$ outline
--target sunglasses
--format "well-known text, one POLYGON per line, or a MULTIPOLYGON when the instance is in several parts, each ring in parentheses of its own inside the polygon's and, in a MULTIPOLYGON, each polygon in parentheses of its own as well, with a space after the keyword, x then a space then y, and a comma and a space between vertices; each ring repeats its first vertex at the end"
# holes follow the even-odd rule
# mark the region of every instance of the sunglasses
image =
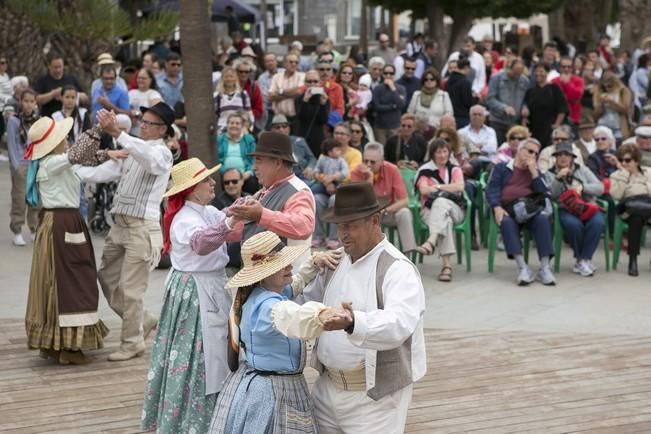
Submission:
POLYGON ((413 128, 413 125, 409 124, 401 124, 400 126, 403 128, 413 128))
POLYGON ((289 125, 287 124, 275 124, 277 125, 273 125, 273 128, 277 129, 284 128, 289 128, 289 125))
POLYGON ((621 162, 622 161, 624 163, 629 163, 633 161, 635 161, 631 158, 622 158, 621 162))
POLYGON ((331 68, 318 68, 318 71, 323 72, 330 71, 333 69, 331 68))
POLYGON ((403 68, 404 70, 415 71, 416 68, 414 67, 405 67, 403 68))
POLYGON ((385 75, 389 75, 393 76, 394 74, 394 72, 386 71, 382 73, 385 75))
POLYGON ((356 134, 361 134, 362 132, 362 130, 352 129, 351 128, 351 133, 356 134))
POLYGON ((351 75, 354 74, 350 71, 341 71, 341 75, 351 75))
POLYGON ((320 82, 317 80, 306 80, 305 83, 310 84, 317 84, 320 82))
POLYGON ((539 156, 538 155, 538 151, 533 150, 529 148, 523 148, 531 155, 539 156))
POLYGON ((606 137, 595 137, 594 140, 597 141, 608 141, 608 138, 606 137))
POLYGON ((237 179, 233 179, 235 180, 224 180, 223 182, 225 186, 230 185, 235 185, 241 180, 237 179))
POLYGON ((564 141, 569 140, 569 138, 563 137, 557 137, 552 139, 554 140, 552 141, 556 142, 560 142, 564 141))
POLYGON ((376 164, 377 161, 375 160, 370 160, 366 159, 362 161, 364 162, 364 164, 368 165, 372 165, 376 164))
POLYGON ((171 66, 175 67, 179 67, 183 64, 176 62, 172 62, 168 64, 171 66))
POLYGON ((637 135, 636 136, 637 138, 646 140, 651 139, 651 136, 637 135))
POLYGON ((526 137, 516 136, 518 137, 514 136, 509 139, 511 141, 515 140, 520 141, 522 141, 526 139, 526 137))
POLYGON ((435 82, 436 80, 436 79, 432 77, 428 77, 423 80, 426 82, 435 82))
POLYGON ((248 74, 251 72, 248 70, 238 70, 238 72, 237 70, 238 74, 248 74))

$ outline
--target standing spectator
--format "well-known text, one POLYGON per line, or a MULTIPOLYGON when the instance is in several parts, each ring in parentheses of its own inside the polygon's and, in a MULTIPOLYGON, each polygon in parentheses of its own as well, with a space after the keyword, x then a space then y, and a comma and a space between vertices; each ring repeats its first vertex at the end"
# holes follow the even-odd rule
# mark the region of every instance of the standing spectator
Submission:
POLYGON ((593 72, 593 76, 595 80, 601 80, 605 72, 603 65, 599 56, 598 50, 591 50, 587 52, 587 58, 594 66, 593 72))
POLYGON ((407 58, 409 58, 407 54, 406 48, 406 44, 400 39, 397 44, 397 54, 392 63, 396 70, 396 74, 395 79, 398 80, 403 77, 404 71, 404 64, 407 58))
POLYGON ((556 85, 547 82, 547 75, 549 72, 549 67, 543 63, 538 63, 534 68, 533 74, 535 81, 534 87, 528 89, 525 95, 524 105, 521 110, 522 117, 528 124, 533 137, 537 139, 541 144, 543 149, 551 144, 551 130, 560 126, 569 110, 567 102, 560 87, 556 85))
POLYGON ((457 70, 451 72, 446 84, 446 88, 452 105, 454 115, 458 128, 462 128, 468 125, 470 108, 477 103, 477 98, 473 96, 472 89, 472 84, 467 77, 470 71, 470 65, 468 59, 462 58, 457 61, 457 70))
POLYGON ((426 41, 424 51, 419 54, 416 59, 416 68, 414 76, 418 79, 421 79, 422 75, 426 69, 434 67, 434 59, 438 54, 438 43, 434 41, 426 41))
POLYGON ((559 86, 564 94, 569 110, 569 119, 574 130, 576 131, 581 120, 581 101, 584 91, 584 83, 581 77, 572 73, 573 66, 572 59, 566 55, 560 58, 560 76, 550 82, 559 86))
POLYGON ((599 58, 605 68, 609 69, 616 65, 616 58, 613 50, 611 46, 610 47, 611 39, 608 34, 603 34, 600 38, 598 48, 599 58))
POLYGON ((647 95, 649 88, 649 78, 651 62, 651 59, 648 54, 642 54, 638 60, 637 68, 629 80, 628 83, 630 89, 633 94, 633 101, 636 108, 637 108, 640 112, 647 102, 647 95))
POLYGON ((413 58, 408 58, 404 60, 403 74, 400 78, 396 83, 404 87, 406 92, 406 99, 405 104, 408 108, 414 93, 421 88, 421 81, 415 77, 416 64, 416 60, 413 58))
POLYGON ((34 239, 38 223, 38 210, 27 204, 25 197, 26 189, 28 161, 23 158, 28 144, 28 132, 30 128, 39 118, 36 108, 36 92, 31 89, 24 89, 20 99, 20 107, 17 113, 9 118, 7 122, 7 146, 10 163, 11 187, 10 229, 14 235, 12 242, 16 246, 25 246, 26 243, 22 235, 22 229, 26 222, 25 216, 27 212, 27 225, 34 239))
POLYGON ((304 84, 305 74, 297 71, 299 59, 297 55, 289 53, 285 59, 285 71, 276 73, 272 78, 269 90, 269 100, 271 101, 273 111, 276 115, 281 114, 286 117, 291 127, 291 131, 295 133, 298 129, 298 124, 296 120, 297 115, 295 101, 296 97, 301 94, 301 89, 304 84))
POLYGON ((590 117, 594 119, 594 93, 599 91, 598 87, 599 85, 599 80, 595 78, 593 73, 594 69, 594 63, 588 60, 586 60, 580 74, 584 82, 584 91, 581 100, 581 109, 582 115, 590 117))
POLYGON ((34 90, 38 93, 36 101, 40 108, 39 112, 41 116, 50 116, 56 111, 61 109, 61 94, 64 85, 72 85, 76 87, 79 92, 80 103, 84 103, 88 101, 87 95, 83 92, 83 88, 76 77, 64 72, 64 59, 59 53, 48 53, 48 71, 42 76, 38 78, 34 84, 34 90))
MULTIPOLYGON (((220 210, 227 208, 240 198, 250 195, 243 191, 244 180, 243 175, 237 168, 231 168, 224 171, 222 174, 223 191, 216 195, 212 202, 213 206, 220 210)), ((233 273, 241 268, 240 242, 230 242, 226 244, 229 258, 229 262, 225 267, 233 273)))
POLYGON ((320 155, 320 146, 324 139, 324 127, 327 123, 330 110, 330 104, 326 93, 319 78, 319 73, 315 70, 309 70, 305 76, 305 90, 294 99, 297 116, 297 122, 296 135, 305 138, 314 155, 320 155))
POLYGON ((385 160, 397 165, 400 169, 406 167, 416 169, 424 162, 427 146, 424 137, 415 131, 416 117, 410 113, 406 113, 401 116, 400 128, 397 134, 390 137, 384 147, 385 160))
MULTIPOLYGON (((484 53, 488 53, 491 58, 491 64, 494 68, 498 70, 502 68, 501 62, 500 55, 498 51, 494 49, 494 41, 492 35, 487 34, 482 37, 480 52, 482 49, 484 53)), ((487 81, 491 78, 487 75, 487 81)), ((484 56, 485 62, 486 60, 486 56, 484 56)), ((487 68, 487 74, 489 71, 487 68)))
POLYGON ((351 119, 353 117, 354 107, 358 101, 357 88, 357 76, 355 73, 353 65, 346 63, 340 67, 335 80, 342 88, 344 100, 344 114, 343 116, 345 120, 351 119))
POLYGON ((240 88, 249 95, 251 109, 253 116, 253 122, 257 122, 261 118, 264 111, 263 101, 263 97, 261 89, 257 82, 253 80, 252 75, 255 71, 255 67, 253 63, 247 60, 239 59, 233 62, 233 68, 236 70, 240 88))
MULTIPOLYGON (((103 66, 110 66, 114 68, 118 73, 119 69, 119 64, 115 61, 110 53, 101 53, 97 58, 97 65, 99 69, 99 73, 100 77, 96 78, 91 84, 91 95, 99 88, 102 86, 101 70, 103 66)), ((128 91, 127 85, 123 78, 118 75, 116 81, 116 86, 128 91)))
MULTIPOLYGON (((265 70, 260 75, 258 78, 258 83, 262 92, 263 98, 264 111, 263 118, 265 118, 265 127, 272 121, 273 114, 271 101, 269 97, 269 93, 271 85, 272 77, 278 73, 284 71, 284 69, 278 67, 276 55, 272 53, 266 53, 263 58, 265 70)), ((259 129, 265 129, 264 127, 259 129)))
POLYGON ((408 195, 397 166, 384 160, 384 147, 381 143, 370 142, 364 147, 363 163, 357 166, 351 173, 351 181, 356 182, 366 182, 372 184, 376 197, 388 199, 389 204, 382 215, 382 225, 397 227, 403 253, 408 253, 416 249, 412 215, 408 205, 408 195))
POLYGON ((324 56, 320 56, 316 63, 316 66, 319 73, 322 85, 324 88, 330 103, 330 110, 338 113, 343 117, 345 111, 344 94, 342 87, 332 79, 333 67, 331 62, 328 62, 324 56))
MULTIPOLYGON (((551 71, 552 74, 549 78, 551 79, 557 77, 560 67, 558 60, 558 46, 556 42, 552 41, 548 41, 544 44, 541 62, 548 67, 547 71, 548 75, 551 71)), ((532 71, 532 78, 536 79, 533 76, 533 68, 532 71)))
POLYGON ((373 89, 373 96, 370 106, 373 113, 373 121, 375 140, 384 145, 389 137, 395 134, 400 124, 400 117, 405 106, 406 92, 404 87, 395 83, 393 79, 396 70, 392 64, 388 64, 384 66, 383 72, 384 82, 373 89))
POLYGON ((62 96, 62 109, 52 114, 52 118, 56 123, 66 118, 73 118, 73 125, 68 134, 68 141, 70 144, 74 144, 81 133, 85 131, 91 127, 91 118, 86 108, 79 107, 77 103, 78 97, 78 90, 74 86, 68 85, 63 87, 62 96))
POLYGON ((96 115, 102 107, 107 110, 115 112, 117 114, 130 114, 129 101, 129 97, 126 90, 116 85, 117 73, 112 65, 105 65, 101 67, 100 74, 102 82, 102 86, 98 87, 92 94, 92 105, 93 121, 96 122, 96 115))
POLYGON ((304 138, 292 135, 290 135, 290 126, 286 117, 282 114, 278 114, 273 117, 271 124, 271 130, 285 135, 289 135, 291 140, 293 157, 297 163, 294 167, 294 174, 303 180, 310 175, 310 171, 314 168, 317 160, 307 144, 304 138))
POLYGON ((407 43, 406 47, 406 51, 408 56, 414 58, 419 55, 423 51, 424 47, 424 37, 423 33, 419 32, 413 36, 412 42, 407 43))
POLYGON ((433 68, 427 70, 423 75, 421 88, 415 92, 410 104, 406 111, 413 114, 418 119, 426 120, 428 125, 434 128, 438 128, 441 117, 447 114, 453 114, 452 105, 449 94, 441 88, 441 78, 436 70, 433 68))
POLYGON ((632 106, 632 98, 631 93, 612 72, 606 72, 600 84, 599 89, 595 91, 593 99, 594 105, 594 118, 597 119, 597 124, 609 127, 612 130, 618 144, 630 136, 630 128, 629 124, 630 110, 632 106))
POLYGON ((386 63, 381 57, 378 56, 370 58, 368 65, 368 73, 371 79, 370 89, 373 90, 383 82, 383 78, 382 73, 383 69, 386 63))
POLYGON ((250 154, 255 151, 255 140, 253 136, 246 131, 243 127, 244 120, 242 115, 238 113, 231 113, 228 117, 226 127, 226 131, 217 136, 217 149, 221 165, 221 173, 230 168, 236 168, 243 174, 244 184, 244 190, 251 194, 256 192, 258 188, 258 184, 253 171, 253 160, 250 154))
POLYGON ((139 136, 140 132, 140 118, 142 114, 139 107, 150 107, 162 101, 162 96, 158 91, 155 77, 151 70, 143 67, 136 74, 136 88, 129 91, 128 95, 131 112, 134 116, 135 120, 130 133, 135 136, 139 136))
POLYGON ((170 52, 167 57, 165 63, 165 70, 156 76, 157 86, 164 102, 173 109, 178 102, 184 102, 182 91, 183 87, 182 60, 180 55, 174 52, 170 52))
MULTIPOLYGON (((463 50, 454 52, 449 56, 448 61, 454 60, 458 60, 462 54, 469 60, 472 71, 474 73, 472 81, 472 89, 474 94, 478 96, 486 83, 486 72, 484 60, 482 55, 475 51, 476 45, 474 38, 470 36, 466 36, 463 41, 463 50)), ((443 68, 442 75, 445 76, 447 72, 447 61, 446 66, 443 68)))
POLYGON ((488 109, 490 113, 490 119, 491 127, 496 130, 498 143, 501 143, 505 141, 506 132, 514 125, 520 123, 521 115, 521 110, 524 103, 525 94, 529 87, 529 79, 523 75, 525 65, 522 59, 516 58, 507 65, 507 69, 497 74, 491 78, 486 103, 488 109))
POLYGON ((150 51, 146 51, 142 53, 141 60, 141 68, 132 75, 129 84, 129 90, 137 89, 137 81, 138 73, 143 69, 150 70, 155 77, 158 71, 154 71, 154 67, 159 68, 159 59, 155 52, 150 51))
POLYGON ((378 40, 379 46, 370 52, 370 57, 380 57, 384 60, 385 64, 392 64, 396 56, 395 50, 389 46, 390 41, 388 35, 384 33, 380 33, 378 40))
POLYGON ((312 62, 309 56, 302 56, 303 44, 297 40, 292 42, 289 48, 289 52, 285 59, 291 54, 291 55, 295 56, 297 63, 294 69, 303 73, 307 72, 312 66, 312 62))
POLYGON ((253 122, 253 117, 250 98, 249 94, 242 89, 236 73, 235 69, 227 66, 222 70, 222 77, 217 86, 214 98, 215 104, 215 109, 218 131, 221 131, 227 124, 230 115, 239 111, 244 111, 247 115, 249 123, 253 122))

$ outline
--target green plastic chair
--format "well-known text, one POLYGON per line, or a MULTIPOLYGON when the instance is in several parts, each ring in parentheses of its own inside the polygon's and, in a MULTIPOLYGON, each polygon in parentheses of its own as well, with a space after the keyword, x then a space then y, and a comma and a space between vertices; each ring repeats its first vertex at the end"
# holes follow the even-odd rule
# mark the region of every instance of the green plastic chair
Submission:
MULTIPOLYGON (((472 203, 464 191, 464 198, 466 202, 466 208, 464 211, 464 220, 458 224, 454 225, 453 229, 455 233, 455 240, 457 255, 457 264, 463 264, 463 252, 465 252, 466 260, 466 269, 469 273, 472 267, 471 256, 471 215, 472 203), (463 242, 463 251, 462 249, 463 242)), ((417 242, 422 245, 429 236, 429 228, 420 215, 420 208, 414 214, 414 224, 417 225, 417 230, 415 231, 417 242)), ((423 263, 423 255, 418 253, 418 263, 423 263)))
MULTIPOLYGON (((621 242, 623 235, 628 229, 628 224, 618 215, 616 215, 614 228, 613 239, 613 246, 612 269, 616 270, 618 265, 621 247, 621 242)), ((649 225, 645 225, 642 231, 642 243, 644 246, 647 232, 648 226, 649 225)))
POLYGON ((477 213, 479 224, 479 235, 481 244, 485 247, 487 246, 489 219, 488 213, 490 212, 490 208, 486 203, 484 194, 488 181, 488 172, 482 172, 479 177, 477 184, 477 196, 476 200, 477 206, 477 213))
MULTIPOLYGON (((417 194, 414 189, 414 184, 417 171, 415 169, 405 168, 400 168, 400 174, 408 194, 408 207, 412 213, 413 220, 414 234, 417 234, 416 230, 417 226, 415 219, 415 215, 419 215, 417 211, 414 215, 414 210, 418 210, 420 207, 417 194)), ((395 226, 389 226, 383 225, 382 228, 391 244, 396 245, 402 250, 401 242, 398 240, 399 244, 395 244, 397 229, 395 226)), ((414 251, 411 255, 412 262, 416 263, 418 257, 418 253, 414 251)), ((418 244, 418 239, 416 235, 416 240, 418 244)))
MULTIPOLYGON (((488 257, 488 269, 489 273, 494 273, 494 264, 495 258, 497 237, 500 232, 500 228, 495 221, 494 214, 490 208, 488 210, 489 217, 487 241, 488 257)), ((522 231, 524 256, 525 262, 528 263, 529 255, 529 251, 531 235, 529 230, 524 227, 522 231)))
MULTIPOLYGON (((558 203, 553 202, 553 231, 554 253, 555 254, 554 261, 554 272, 559 274, 560 268, 560 261, 562 248, 562 244, 564 240, 564 236, 562 226, 560 222, 559 209, 560 207, 558 203)), ((608 273, 610 270, 610 256, 609 251, 610 235, 607 220, 604 229, 603 237, 604 243, 605 266, 608 273)), ((604 218, 606 218, 608 211, 608 203, 602 200, 598 200, 599 205, 604 209, 604 218)))

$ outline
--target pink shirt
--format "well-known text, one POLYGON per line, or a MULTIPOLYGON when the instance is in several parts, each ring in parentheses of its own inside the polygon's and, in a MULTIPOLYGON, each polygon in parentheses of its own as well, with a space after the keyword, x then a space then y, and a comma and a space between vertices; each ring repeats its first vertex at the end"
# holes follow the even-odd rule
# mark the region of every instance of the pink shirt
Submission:
MULTIPOLYGON (((453 167, 451 174, 452 180, 446 180, 447 174, 447 169, 438 169, 439 177, 445 181, 446 181, 446 184, 451 184, 464 181, 462 168, 457 167, 453 167)), ((417 183, 417 187, 419 188, 422 186, 431 186, 438 183, 438 181, 432 177, 422 176, 417 183)), ((420 195, 421 206, 423 205, 427 199, 427 195, 420 195)))

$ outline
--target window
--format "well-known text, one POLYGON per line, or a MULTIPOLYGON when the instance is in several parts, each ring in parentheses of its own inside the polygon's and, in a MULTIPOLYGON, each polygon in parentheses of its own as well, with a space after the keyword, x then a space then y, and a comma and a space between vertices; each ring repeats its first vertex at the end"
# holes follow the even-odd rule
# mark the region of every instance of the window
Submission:
POLYGON ((359 36, 361 29, 361 16, 362 0, 347 0, 346 27, 346 36, 348 37, 359 36))

